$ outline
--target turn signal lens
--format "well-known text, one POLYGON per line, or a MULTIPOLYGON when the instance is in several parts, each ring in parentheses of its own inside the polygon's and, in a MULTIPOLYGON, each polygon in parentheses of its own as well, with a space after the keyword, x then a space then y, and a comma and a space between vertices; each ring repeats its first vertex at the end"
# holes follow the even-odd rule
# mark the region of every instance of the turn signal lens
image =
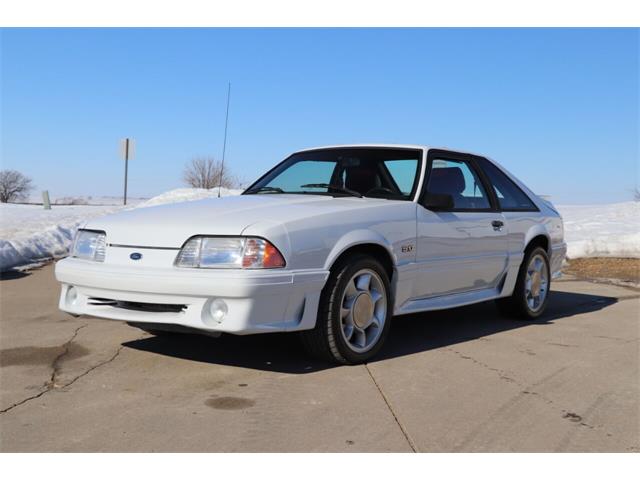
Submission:
POLYGON ((281 253, 277 249, 277 248, 270 243, 266 242, 263 259, 263 268, 281 268, 285 266, 285 261, 281 253))
POLYGON ((258 238, 246 238, 242 264, 243 268, 281 268, 285 266, 285 262, 284 259, 276 247, 266 240, 258 238))

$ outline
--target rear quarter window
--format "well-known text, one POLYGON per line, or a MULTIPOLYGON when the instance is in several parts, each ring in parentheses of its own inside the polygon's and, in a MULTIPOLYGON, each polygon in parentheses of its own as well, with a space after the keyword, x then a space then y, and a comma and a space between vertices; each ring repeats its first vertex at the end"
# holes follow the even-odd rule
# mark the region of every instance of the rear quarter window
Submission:
POLYGON ((508 211, 537 211, 538 209, 528 196, 503 172, 491 162, 483 158, 479 158, 478 163, 481 168, 490 182, 497 197, 501 210, 508 211))

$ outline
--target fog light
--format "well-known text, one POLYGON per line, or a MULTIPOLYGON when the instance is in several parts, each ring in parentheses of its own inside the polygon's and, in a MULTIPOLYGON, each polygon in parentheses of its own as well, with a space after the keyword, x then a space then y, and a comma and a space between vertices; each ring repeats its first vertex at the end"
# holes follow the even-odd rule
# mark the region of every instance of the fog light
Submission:
POLYGON ((217 323, 221 323, 228 312, 228 307, 225 301, 221 299, 214 299, 210 304, 209 308, 211 317, 213 321, 217 323))
POLYGON ((76 288, 72 286, 70 286, 67 291, 66 296, 66 300, 67 304, 72 305, 76 305, 78 298, 78 293, 76 288))

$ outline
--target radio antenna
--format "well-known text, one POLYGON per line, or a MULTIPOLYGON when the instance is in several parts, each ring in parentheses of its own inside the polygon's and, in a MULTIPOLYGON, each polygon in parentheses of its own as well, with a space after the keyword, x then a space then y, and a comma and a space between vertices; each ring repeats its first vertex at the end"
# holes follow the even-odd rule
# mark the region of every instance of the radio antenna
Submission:
POLYGON ((229 112, 230 96, 231 88, 231 84, 229 81, 228 86, 227 103, 226 112, 223 147, 222 158, 219 181, 218 198, 220 198, 221 194, 221 188, 223 180, 224 166, 226 150, 227 135, 228 123, 229 112))

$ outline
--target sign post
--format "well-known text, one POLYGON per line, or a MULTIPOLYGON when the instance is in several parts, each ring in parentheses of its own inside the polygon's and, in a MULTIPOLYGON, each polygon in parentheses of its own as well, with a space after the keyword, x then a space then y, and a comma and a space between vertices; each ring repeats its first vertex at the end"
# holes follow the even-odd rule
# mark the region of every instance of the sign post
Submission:
POLYGON ((50 199, 48 190, 44 190, 46 191, 42 191, 43 205, 44 209, 47 210, 51 210, 50 199))
POLYGON ((128 204, 127 203, 127 194, 128 172, 128 160, 133 158, 133 139, 127 138, 121 140, 121 155, 125 162, 124 185, 124 205, 128 204))

